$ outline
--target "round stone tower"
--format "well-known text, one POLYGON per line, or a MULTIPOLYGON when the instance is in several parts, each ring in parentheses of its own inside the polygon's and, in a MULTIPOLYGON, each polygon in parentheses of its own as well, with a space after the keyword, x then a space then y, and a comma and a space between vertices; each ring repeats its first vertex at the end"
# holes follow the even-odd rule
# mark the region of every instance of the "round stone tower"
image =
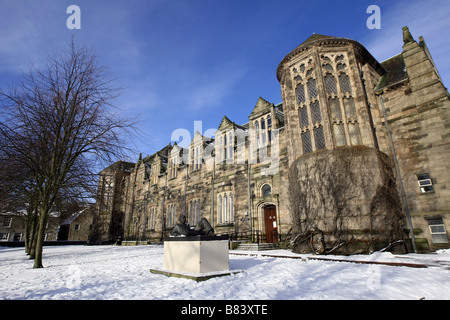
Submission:
POLYGON ((295 159, 302 155, 324 149, 332 150, 337 147, 363 145, 371 147, 377 147, 377 139, 373 129, 373 123, 368 103, 367 90, 374 92, 372 88, 367 89, 363 77, 363 70, 379 77, 383 72, 383 68, 361 44, 353 40, 314 34, 286 56, 279 65, 277 72, 277 77, 280 82, 288 137, 290 141, 289 156, 290 164, 295 159))
POLYGON ((403 217, 389 157, 379 151, 373 116, 379 123, 378 110, 374 96, 374 83, 386 71, 362 45, 353 40, 314 34, 285 57, 278 66, 277 75, 281 85, 289 162, 289 200, 294 239, 294 251, 322 253, 364 253, 393 246, 402 240, 403 217))

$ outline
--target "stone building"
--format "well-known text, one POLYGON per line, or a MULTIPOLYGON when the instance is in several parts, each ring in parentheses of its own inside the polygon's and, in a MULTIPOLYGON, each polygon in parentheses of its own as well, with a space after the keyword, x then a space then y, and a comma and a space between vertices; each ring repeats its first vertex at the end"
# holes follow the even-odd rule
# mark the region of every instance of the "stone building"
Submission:
MULTIPOLYGON (((91 234, 92 226, 92 222, 94 218, 93 210, 90 207, 69 215, 71 216, 66 219, 61 218, 68 215, 59 211, 52 211, 49 215, 48 222, 46 226, 44 240, 49 242, 56 241, 87 241, 91 234)), ((24 209, 16 212, 0 212, 0 246, 13 246, 11 245, 23 246, 25 242, 26 228, 26 223, 28 218, 26 210, 24 209)))
POLYGON ((213 138, 196 133, 187 149, 170 144, 154 154, 146 157, 140 156, 137 163, 118 162, 100 172, 95 231, 101 241, 113 241, 118 238, 147 241, 161 241, 170 231, 180 214, 185 214, 193 227, 203 216, 210 221, 218 234, 227 233, 237 238, 270 242, 278 242, 308 234, 308 245, 298 247, 299 251, 324 249, 345 253, 380 249, 384 246, 413 238, 418 250, 432 250, 449 246, 447 233, 450 223, 449 143, 450 139, 449 96, 423 38, 416 42, 405 26, 403 51, 399 55, 380 63, 359 43, 350 39, 314 34, 285 57, 278 66, 277 76, 281 86, 282 103, 274 104, 259 97, 245 124, 238 124, 224 116, 213 138), (352 250, 341 249, 351 242, 352 250), (360 251, 362 243, 368 246, 360 251))
POLYGON ((57 240, 64 241, 64 240, 73 241, 88 241, 91 233, 93 222, 94 217, 91 208, 86 208, 73 213, 70 217, 63 221, 59 227, 58 236, 57 240))
MULTIPOLYGON (((17 212, 0 212, 0 245, 8 245, 7 241, 8 242, 17 242, 24 243, 26 224, 26 210, 17 212)), ((57 240, 59 226, 60 220, 59 213, 52 212, 49 217, 48 222, 46 226, 44 240, 47 241, 53 241, 57 240)))

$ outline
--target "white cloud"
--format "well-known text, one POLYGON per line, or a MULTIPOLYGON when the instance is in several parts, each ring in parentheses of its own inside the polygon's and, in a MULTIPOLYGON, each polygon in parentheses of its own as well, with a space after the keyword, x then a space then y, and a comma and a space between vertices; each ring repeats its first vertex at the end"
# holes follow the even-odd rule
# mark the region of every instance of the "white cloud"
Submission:
POLYGON ((207 108, 213 108, 219 105, 225 97, 233 95, 232 90, 243 78, 245 74, 245 68, 237 68, 236 66, 227 68, 224 70, 208 73, 199 79, 199 83, 192 88, 192 91, 187 94, 186 106, 193 111, 198 111, 207 108))

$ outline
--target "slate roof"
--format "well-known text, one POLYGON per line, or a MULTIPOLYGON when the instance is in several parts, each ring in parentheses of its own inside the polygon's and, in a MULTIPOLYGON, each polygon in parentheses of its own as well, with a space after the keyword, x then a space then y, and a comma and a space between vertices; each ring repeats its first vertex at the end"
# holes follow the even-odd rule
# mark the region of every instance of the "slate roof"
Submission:
POLYGON ((131 171, 134 169, 135 163, 128 162, 124 161, 118 161, 114 163, 101 171, 101 172, 112 171, 131 171))
POLYGON ((316 41, 317 40, 333 38, 338 38, 336 37, 324 35, 314 33, 302 43, 299 45, 301 46, 310 42, 316 41))
POLYGON ((383 89, 394 85, 402 82, 408 79, 408 76, 402 54, 399 54, 395 56, 382 62, 381 63, 382 67, 387 71, 380 79, 374 91, 379 91, 383 89))

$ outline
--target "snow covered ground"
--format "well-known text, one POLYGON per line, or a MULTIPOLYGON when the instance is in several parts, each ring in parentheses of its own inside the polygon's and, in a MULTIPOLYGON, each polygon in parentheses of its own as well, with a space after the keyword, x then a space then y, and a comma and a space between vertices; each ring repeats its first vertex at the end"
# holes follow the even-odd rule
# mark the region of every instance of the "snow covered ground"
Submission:
MULTIPOLYGON (((207 300, 249 299, 253 300, 334 299, 366 300, 391 299, 441 299, 450 300, 450 250, 444 250, 436 254, 395 256, 389 253, 376 253, 372 255, 344 257, 345 259, 429 264, 428 268, 395 267, 393 266, 312 260, 313 256, 303 255, 307 259, 294 259, 275 257, 277 255, 299 256, 284 250, 257 252, 250 256, 230 254, 230 270, 240 270, 244 272, 197 283, 190 279, 173 278, 150 273, 149 268, 161 268, 163 259, 163 246, 143 246, 64 246, 44 248, 44 269, 32 269, 33 263, 24 253, 24 248, 0 248, 0 299, 25 299, 29 300, 52 299, 64 300, 73 299, 156 299, 207 300), (260 255, 273 254, 273 258, 260 255)), ((249 253, 242 251, 230 251, 230 253, 249 253)))

